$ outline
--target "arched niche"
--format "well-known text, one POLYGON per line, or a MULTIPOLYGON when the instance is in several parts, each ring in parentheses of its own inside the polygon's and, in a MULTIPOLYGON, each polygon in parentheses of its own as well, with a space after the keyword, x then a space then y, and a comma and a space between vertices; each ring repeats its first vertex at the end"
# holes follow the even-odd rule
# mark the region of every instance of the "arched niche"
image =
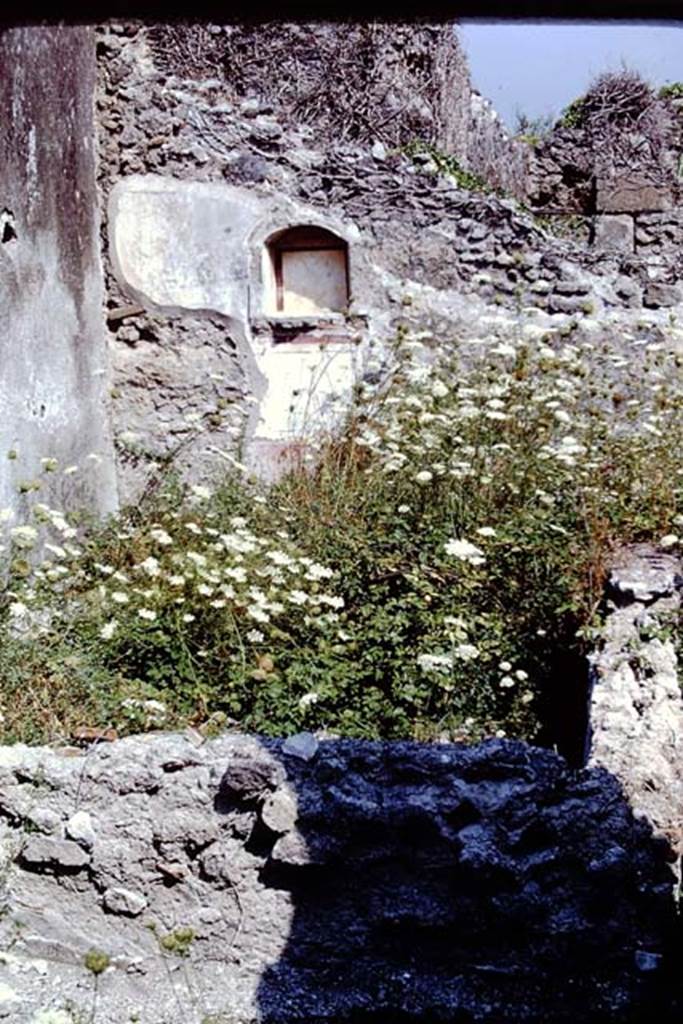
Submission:
POLYGON ((328 229, 302 224, 285 229, 272 236, 266 244, 267 270, 267 310, 270 315, 309 318, 334 312, 346 312, 349 300, 348 244, 328 229))

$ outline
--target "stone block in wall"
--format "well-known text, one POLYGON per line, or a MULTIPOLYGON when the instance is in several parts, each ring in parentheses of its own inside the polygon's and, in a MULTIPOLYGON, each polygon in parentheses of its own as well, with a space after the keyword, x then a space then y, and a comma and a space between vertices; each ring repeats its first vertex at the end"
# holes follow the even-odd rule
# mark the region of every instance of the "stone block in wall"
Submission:
POLYGON ((649 211, 662 211, 670 209, 673 204, 671 193, 668 189, 649 183, 637 178, 622 178, 617 180, 611 179, 598 179, 596 193, 596 208, 599 213, 619 213, 649 211))
POLYGON ((630 308, 639 308, 642 304, 642 288, 637 281, 630 277, 625 275, 618 277, 615 283, 615 294, 622 304, 630 308))
POLYGON ((668 307, 675 306, 683 302, 683 288, 678 284, 670 284, 663 282, 652 282, 648 287, 645 292, 643 300, 645 306, 651 308, 668 307))
POLYGON ((586 284, 575 280, 561 280, 555 285, 554 290, 558 295, 570 296, 574 297, 581 296, 588 296, 590 289, 586 284))
POLYGON ((586 296, 570 296, 553 293, 549 295, 547 302, 547 308, 550 313, 563 313, 571 315, 577 313, 586 312, 586 308, 590 303, 586 296))
POLYGON ((635 245, 634 218, 627 214, 605 214, 595 218, 593 230, 593 243, 597 248, 616 250, 624 252, 633 252, 635 245))
POLYGON ((683 244, 683 209, 676 208, 669 211, 649 213, 638 215, 636 219, 636 248, 646 248, 649 252, 660 251, 677 251, 683 244))

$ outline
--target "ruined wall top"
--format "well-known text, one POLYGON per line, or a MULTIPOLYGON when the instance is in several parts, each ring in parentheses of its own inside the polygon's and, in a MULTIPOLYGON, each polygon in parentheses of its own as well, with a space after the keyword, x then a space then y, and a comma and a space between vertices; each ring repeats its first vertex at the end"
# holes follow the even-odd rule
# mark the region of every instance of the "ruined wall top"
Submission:
POLYGON ((378 139, 389 145, 400 145, 417 136, 433 142, 442 142, 446 134, 445 119, 459 111, 458 94, 469 85, 464 55, 451 24, 352 22, 322 22, 300 23, 274 21, 264 24, 192 25, 150 25, 148 35, 156 65, 187 78, 221 77, 237 100, 251 96, 269 104, 280 115, 287 113, 297 122, 314 125, 320 142, 325 140, 371 142, 378 139))
POLYGON ((657 212, 668 210, 681 203, 681 154, 683 143, 683 100, 662 90, 658 92, 634 71, 603 73, 597 77, 586 94, 573 102, 550 132, 535 148, 529 192, 531 205, 549 211, 563 211, 583 214, 657 212))
POLYGON ((146 29, 154 64, 172 74, 187 78, 221 78, 233 102, 246 99, 269 109, 282 120, 313 127, 319 146, 353 143, 401 147, 419 140, 452 155, 466 168, 496 187, 522 197, 529 155, 526 146, 510 139, 490 104, 472 89, 467 60, 453 21, 435 23, 420 20, 407 22, 272 22, 259 24, 191 25, 152 25, 146 29))
POLYGON ((7 854, 0 880, 0 943, 8 970, 4 998, 16 1022, 78 1024, 97 995, 97 1024, 261 1024, 466 1021, 472 1024, 530 1024, 551 1019, 557 1024, 632 1024, 648 1011, 660 1022, 677 1020, 669 977, 672 879, 666 845, 653 836, 647 822, 635 820, 615 779, 602 769, 574 772, 554 753, 501 739, 474 746, 315 740, 311 733, 276 741, 228 734, 207 742, 192 733, 136 736, 82 751, 0 747, 0 836, 7 854))

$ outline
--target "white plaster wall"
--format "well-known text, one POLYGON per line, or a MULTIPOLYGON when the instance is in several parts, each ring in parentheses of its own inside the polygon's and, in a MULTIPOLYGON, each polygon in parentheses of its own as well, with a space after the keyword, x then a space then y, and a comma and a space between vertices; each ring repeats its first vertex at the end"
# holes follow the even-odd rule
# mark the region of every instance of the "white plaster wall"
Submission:
POLYGON ((346 254, 341 250, 316 250, 284 252, 282 256, 283 313, 293 315, 309 315, 324 311, 345 311, 348 301, 348 294, 346 278, 346 254))
POLYGON ((249 236, 259 215, 258 205, 246 191, 215 184, 185 182, 154 176, 136 176, 120 181, 112 190, 109 211, 110 234, 109 238, 110 252, 115 273, 126 290, 144 305, 170 310, 211 310, 227 316, 246 318, 248 303, 247 261, 244 256, 249 236))
POLYGON ((346 406, 351 397, 351 388, 358 372, 358 352, 355 345, 332 342, 323 346, 313 343, 276 345, 268 348, 257 357, 258 364, 271 385, 265 395, 261 404, 257 436, 270 439, 291 440, 307 437, 326 427, 338 412, 346 406))
MULTIPOLYGON (((267 247, 268 238, 284 228, 304 224, 327 227, 353 246, 359 240, 358 230, 280 196, 272 196, 229 185, 188 182, 148 175, 122 179, 112 191, 109 208, 110 246, 113 267, 122 289, 148 309, 176 314, 185 311, 215 313, 225 316, 239 341, 256 403, 248 424, 246 462, 260 474, 273 476, 269 453, 280 452, 283 446, 313 439, 319 431, 329 428, 344 414, 358 376, 364 348, 355 338, 323 344, 274 343, 268 335, 253 336, 252 319, 273 316, 274 282, 267 247)), ((308 290, 310 301, 341 298, 330 283, 327 263, 313 271, 307 286, 305 267, 299 263, 295 288, 308 290)), ((369 295, 373 281, 361 254, 356 271, 369 295)), ((337 313, 336 335, 345 330, 344 318, 337 313)), ((356 253, 350 252, 352 278, 356 253)))
POLYGON ((85 274, 80 299, 59 272, 59 241, 55 232, 50 230, 36 234, 30 243, 18 242, 12 270, 22 287, 13 295, 0 276, 0 306, 8 315, 5 337, 0 343, 1 366, 0 379, 0 507, 18 506, 17 487, 27 481, 42 480, 44 485, 34 496, 36 500, 70 507, 82 501, 105 512, 114 509, 116 501, 110 441, 105 425, 105 392, 110 374, 103 335, 101 282, 94 273, 85 274), (40 471, 42 458, 57 458, 61 471, 47 477, 40 471), (61 470, 77 463, 81 473, 63 478, 61 470), (16 453, 16 459, 7 458, 10 452, 16 453))

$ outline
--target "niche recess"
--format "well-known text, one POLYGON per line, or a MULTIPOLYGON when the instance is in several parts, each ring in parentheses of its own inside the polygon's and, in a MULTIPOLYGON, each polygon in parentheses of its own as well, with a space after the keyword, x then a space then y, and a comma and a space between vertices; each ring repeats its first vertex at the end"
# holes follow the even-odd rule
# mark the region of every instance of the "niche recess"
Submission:
POLYGON ((348 307, 349 291, 348 245, 345 241, 325 228, 310 226, 295 226, 279 232, 267 242, 270 285, 267 305, 270 316, 314 320, 333 313, 344 313, 348 307))

